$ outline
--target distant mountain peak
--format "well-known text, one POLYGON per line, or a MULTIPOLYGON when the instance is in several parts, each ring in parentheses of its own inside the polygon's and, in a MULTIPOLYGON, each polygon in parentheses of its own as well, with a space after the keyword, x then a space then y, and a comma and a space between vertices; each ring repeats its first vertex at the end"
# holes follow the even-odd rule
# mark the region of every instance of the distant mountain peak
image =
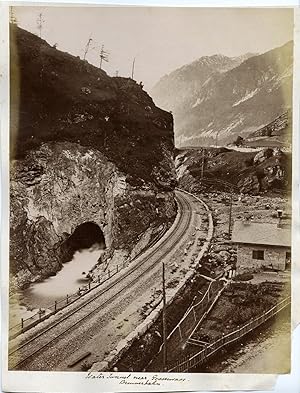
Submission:
POLYGON ((175 123, 175 141, 178 146, 209 144, 215 144, 218 137, 218 143, 222 142, 226 143, 236 139, 237 135, 246 136, 252 132, 269 123, 291 106, 292 90, 293 55, 293 46, 291 42, 261 54, 247 53, 239 56, 231 57, 220 54, 202 57, 172 72, 160 80, 152 90, 152 96, 156 104, 166 110, 172 110, 175 123))
POLYGON ((193 95, 195 96, 195 102, 198 96, 197 95, 201 89, 203 84, 207 82, 212 75, 225 72, 239 65, 243 61, 251 55, 247 54, 239 57, 231 57, 221 54, 203 56, 181 67, 176 69, 167 75, 163 76, 154 87, 151 92, 157 105, 167 110, 176 111, 178 106, 181 107, 183 103, 193 95))
POLYGON ((260 55, 258 54, 260 53, 256 53, 248 52, 246 53, 232 58, 234 59, 238 59, 242 61, 244 61, 252 57, 260 55))

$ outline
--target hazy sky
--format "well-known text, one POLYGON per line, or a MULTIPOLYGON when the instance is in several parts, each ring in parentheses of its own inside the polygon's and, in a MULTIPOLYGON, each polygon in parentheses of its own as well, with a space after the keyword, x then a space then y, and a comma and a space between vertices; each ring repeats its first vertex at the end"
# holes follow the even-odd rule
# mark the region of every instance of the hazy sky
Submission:
MULTIPOLYGON (((103 67, 110 75, 114 75, 117 69, 120 76, 129 76, 131 72, 132 60, 136 58, 134 79, 143 81, 147 90, 153 86, 161 76, 204 55, 211 55, 219 53, 230 56, 235 56, 250 52, 261 53, 285 43, 293 38, 293 11, 289 9, 258 8, 254 9, 195 8, 103 7, 35 7, 23 6, 14 8, 19 26, 36 34, 38 33, 36 20, 39 13, 42 12, 44 21, 42 32, 42 37, 51 44, 58 43, 58 49, 83 57, 84 49, 90 35, 93 40, 90 48, 103 46, 110 52, 109 63, 104 63, 103 67)), ((96 49, 91 49, 87 57, 88 61, 99 66, 99 57, 96 49)))

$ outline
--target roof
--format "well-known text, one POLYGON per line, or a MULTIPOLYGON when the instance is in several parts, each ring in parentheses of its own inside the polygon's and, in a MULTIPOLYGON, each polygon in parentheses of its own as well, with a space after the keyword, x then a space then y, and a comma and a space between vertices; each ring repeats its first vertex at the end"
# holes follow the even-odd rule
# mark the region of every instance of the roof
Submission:
POLYGON ((279 226, 275 223, 261 223, 249 221, 235 221, 234 224, 232 234, 232 241, 236 243, 253 244, 276 246, 291 247, 291 229, 289 225, 287 226, 285 225, 279 226))

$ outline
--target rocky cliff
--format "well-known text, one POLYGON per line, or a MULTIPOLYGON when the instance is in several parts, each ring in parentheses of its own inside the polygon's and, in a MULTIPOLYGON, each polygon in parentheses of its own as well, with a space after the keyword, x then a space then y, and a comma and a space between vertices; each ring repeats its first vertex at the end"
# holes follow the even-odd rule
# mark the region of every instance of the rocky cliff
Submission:
POLYGON ((56 273, 73 252, 68 241, 74 232, 87 223, 95 223, 104 237, 106 251, 99 263, 104 266, 131 259, 152 241, 154 237, 173 222, 176 212, 174 197, 175 173, 173 161, 173 122, 172 115, 156 107, 151 99, 135 81, 127 78, 111 78, 103 71, 67 53, 63 53, 32 34, 13 26, 11 32, 11 178, 10 263, 12 282, 20 287, 34 281, 56 273))
POLYGON ((200 192, 204 190, 229 190, 232 184, 233 190, 242 193, 257 194, 263 192, 271 192, 276 191, 282 193, 286 193, 290 192, 291 184, 291 157, 290 153, 285 153, 277 148, 267 148, 260 150, 244 152, 233 150, 226 148, 200 148, 202 149, 179 150, 176 159, 176 163, 179 185, 184 188, 190 191, 200 192))

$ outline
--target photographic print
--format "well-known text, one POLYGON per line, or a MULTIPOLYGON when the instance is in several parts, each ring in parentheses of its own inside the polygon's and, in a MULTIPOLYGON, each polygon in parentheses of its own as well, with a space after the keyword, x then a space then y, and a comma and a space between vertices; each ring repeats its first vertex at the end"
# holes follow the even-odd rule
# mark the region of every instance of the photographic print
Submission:
POLYGON ((10 158, 9 291, 8 365, 10 371, 84 372, 92 380, 94 373, 109 372, 112 378, 122 372, 155 373, 199 373, 284 374, 290 371, 291 305, 291 231, 293 46, 293 8, 180 8, 81 6, 51 6, 11 6, 9 26, 10 65, 10 158))

